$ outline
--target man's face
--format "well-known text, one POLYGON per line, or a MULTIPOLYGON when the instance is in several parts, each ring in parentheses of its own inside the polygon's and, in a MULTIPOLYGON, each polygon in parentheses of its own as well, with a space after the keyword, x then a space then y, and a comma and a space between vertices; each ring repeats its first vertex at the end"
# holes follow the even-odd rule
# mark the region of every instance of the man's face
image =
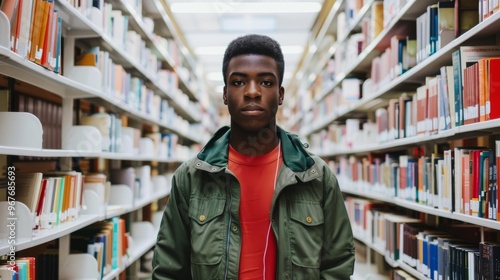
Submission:
POLYGON ((267 56, 250 54, 252 55, 241 55, 233 57, 229 62, 227 70, 227 84, 224 88, 223 98, 231 116, 231 126, 238 126, 242 129, 251 132, 256 132, 275 123, 275 119, 278 108, 282 103, 284 92, 284 88, 279 86, 279 74, 277 65, 274 59, 267 56))

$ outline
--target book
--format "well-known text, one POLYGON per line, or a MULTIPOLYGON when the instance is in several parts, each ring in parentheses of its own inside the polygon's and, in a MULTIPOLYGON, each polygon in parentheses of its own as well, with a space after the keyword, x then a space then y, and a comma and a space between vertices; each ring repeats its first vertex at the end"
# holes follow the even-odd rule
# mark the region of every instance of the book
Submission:
POLYGON ((22 5, 20 17, 20 22, 18 27, 19 35, 17 39, 17 52, 22 58, 26 58, 28 54, 29 46, 30 34, 31 18, 33 9, 33 5, 34 1, 26 1, 22 0, 22 5))
POLYGON ((41 61, 43 54, 46 50, 45 48, 46 44, 47 37, 47 33, 50 32, 51 23, 50 22, 52 18, 54 7, 54 0, 43 0, 43 8, 41 16, 42 17, 42 21, 38 31, 40 33, 38 36, 38 41, 36 45, 35 54, 35 59, 34 61, 38 64, 42 65, 41 61))
POLYGON ((18 0, 3 0, 0 4, 0 11, 2 11, 7 17, 7 19, 11 22, 11 26, 13 24, 13 20, 15 20, 16 15, 18 7, 18 0))
POLYGON ((498 57, 496 58, 492 58, 488 60, 487 73, 487 84, 489 95, 489 105, 490 106, 486 105, 487 109, 485 110, 489 111, 489 119, 495 119, 500 118, 500 79, 499 75, 494 73, 500 73, 500 58, 498 57))
POLYGON ((40 191, 42 184, 42 180, 43 174, 39 172, 33 173, 20 173, 16 174, 16 200, 25 204, 32 213, 36 212, 38 202, 40 195, 40 191))
POLYGON ((30 32, 31 32, 31 39, 30 44, 29 59, 34 62, 35 62, 38 56, 39 59, 41 55, 40 50, 43 46, 40 46, 40 38, 42 33, 45 28, 46 24, 46 17, 48 14, 48 8, 51 4, 46 0, 35 0, 34 5, 34 10, 32 20, 32 24, 30 32))
POLYGON ((497 279, 500 275, 500 243, 487 242, 480 242, 479 245, 480 258, 479 261, 479 273, 480 279, 497 279))

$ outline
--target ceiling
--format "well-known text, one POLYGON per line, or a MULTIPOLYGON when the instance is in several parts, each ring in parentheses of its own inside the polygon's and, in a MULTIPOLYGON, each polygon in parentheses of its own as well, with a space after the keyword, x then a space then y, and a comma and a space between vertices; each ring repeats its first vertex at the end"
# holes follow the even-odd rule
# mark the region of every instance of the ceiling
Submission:
POLYGON ((217 96, 221 93, 223 84, 221 71, 223 53, 228 43, 237 37, 251 33, 265 34, 277 40, 282 47, 285 58, 285 72, 284 83, 285 87, 291 78, 302 56, 304 49, 309 42, 311 29, 321 8, 323 0, 315 0, 301 1, 293 0, 285 1, 281 0, 271 2, 260 0, 248 1, 234 0, 199 1, 193 0, 165 0, 189 46, 195 54, 202 67, 207 83, 212 92, 217 96))

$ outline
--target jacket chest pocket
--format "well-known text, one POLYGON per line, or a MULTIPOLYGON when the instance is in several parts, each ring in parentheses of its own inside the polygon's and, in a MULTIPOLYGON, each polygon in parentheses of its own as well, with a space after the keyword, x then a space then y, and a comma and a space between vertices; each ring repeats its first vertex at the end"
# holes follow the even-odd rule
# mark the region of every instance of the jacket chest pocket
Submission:
POLYGON ((290 221, 289 225, 290 229, 290 239, 292 254, 292 262, 299 267, 308 268, 319 268, 321 263, 321 256, 323 244, 323 228, 324 220, 323 209, 319 202, 296 201, 291 202, 290 211, 290 221))
POLYGON ((225 204, 225 198, 202 198, 195 197, 190 199, 189 213, 191 229, 191 242, 192 248, 191 259, 193 263, 204 265, 213 265, 220 262, 223 254, 224 236, 224 218, 223 216, 225 204))

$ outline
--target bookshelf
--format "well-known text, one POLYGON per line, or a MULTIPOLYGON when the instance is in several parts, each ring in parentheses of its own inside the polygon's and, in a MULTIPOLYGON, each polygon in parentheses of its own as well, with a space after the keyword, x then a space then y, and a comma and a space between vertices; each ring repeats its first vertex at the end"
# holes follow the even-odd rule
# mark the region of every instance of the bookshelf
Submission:
MULTIPOLYGON (((129 235, 128 240, 128 254, 123 259, 122 265, 110 271, 101 279, 117 279, 155 245, 161 209, 152 213, 153 221, 142 221, 142 212, 152 211, 160 200, 164 201, 170 193, 170 172, 178 165, 192 156, 208 138, 214 127, 203 125, 207 115, 216 122, 213 115, 207 108, 207 98, 201 81, 196 80, 195 65, 186 66, 185 59, 194 62, 180 40, 160 0, 136 1, 119 0, 107 1, 78 1, 82 6, 78 7, 73 1, 55 0, 53 6, 62 22, 61 32, 53 36, 60 36, 60 73, 56 73, 11 49, 10 34, 10 19, 0 11, 0 80, 0 91, 7 94, 8 104, 1 104, 14 111, 17 94, 57 103, 60 107, 60 148, 48 148, 42 140, 52 131, 45 131, 45 125, 57 125, 47 118, 32 113, 29 108, 25 108, 30 114, 18 124, 19 129, 9 129, 9 135, 0 139, 0 165, 9 165, 20 158, 27 161, 49 160, 58 162, 61 169, 72 169, 74 164, 83 161, 90 163, 88 168, 98 173, 107 172, 112 168, 152 166, 152 172, 146 178, 151 180, 150 192, 138 196, 129 186, 108 183, 109 200, 103 202, 104 194, 91 189, 82 188, 82 205, 78 217, 51 228, 32 229, 31 225, 36 215, 21 202, 16 203, 17 230, 15 251, 21 253, 54 243, 58 244, 58 272, 60 279, 81 278, 100 279, 97 262, 93 255, 70 253, 72 234, 81 232, 97 224, 121 217, 125 218, 129 235), (138 130, 142 138, 148 138, 147 133, 168 134, 172 143, 167 157, 156 151, 104 151, 89 138, 78 134, 87 131, 80 124, 82 111, 90 115, 95 108, 127 122, 122 125, 138 130), (78 52, 84 53, 94 47, 112 61, 114 67, 121 67, 129 80, 123 82, 130 87, 134 81, 140 81, 142 87, 138 90, 148 95, 143 99, 134 101, 135 96, 129 96, 136 88, 120 91, 116 88, 106 86, 107 76, 95 66, 74 65, 78 52), (128 24, 124 30, 124 36, 131 36, 139 45, 133 47, 118 40, 111 34, 106 22, 109 18, 111 9, 120 13, 128 24), (81 149, 68 148, 77 139, 88 145, 81 149), (27 141, 14 141, 25 138, 26 132, 30 135, 27 141)), ((7 242, 8 229, 2 228, 0 232, 0 255, 7 255, 12 250, 7 242)), ((7 202, 0 202, 2 220, 6 220, 9 206, 7 202)), ((8 116, 3 121, 19 117, 15 112, 2 112, 8 116)), ((0 127, 11 127, 1 123, 0 127)))
MULTIPOLYGON (((402 180, 422 180, 417 173, 417 160, 436 153, 436 162, 431 162, 429 166, 437 166, 437 160, 442 160, 442 152, 466 146, 489 148, 489 153, 495 153, 495 144, 498 140, 499 119, 493 119, 465 124, 456 124, 433 131, 428 130, 408 136, 402 135, 399 129, 407 124, 402 122, 399 111, 392 111, 396 136, 380 137, 380 128, 387 120, 378 118, 379 109, 390 110, 395 101, 398 107, 406 96, 410 102, 424 84, 429 91, 428 80, 444 74, 442 68, 454 65, 453 56, 463 46, 486 46, 499 44, 500 13, 493 9, 485 18, 481 13, 489 1, 459 1, 463 9, 468 4, 472 4, 473 17, 477 16, 477 23, 465 30, 460 30, 455 38, 431 52, 424 57, 414 65, 401 72, 389 65, 381 80, 375 81, 380 68, 373 68, 376 60, 389 64, 392 60, 385 60, 384 55, 391 55, 391 41, 398 35, 408 36, 404 46, 412 39, 423 41, 426 36, 416 33, 418 18, 434 9, 438 10, 438 1, 347 1, 335 2, 318 36, 309 42, 316 46, 331 38, 336 38, 328 47, 318 48, 319 52, 308 57, 300 70, 302 74, 292 86, 296 95, 289 111, 297 114, 290 117, 287 125, 310 143, 312 151, 326 160, 337 174, 342 191, 346 197, 353 197, 384 204, 394 211, 420 217, 430 228, 444 224, 462 224, 476 227, 481 236, 480 242, 486 241, 486 232, 500 230, 500 222, 469 210, 459 209, 444 209, 440 202, 420 202, 414 197, 408 197, 408 192, 415 192, 414 188, 408 189, 402 180), (377 18, 378 22, 384 22, 383 29, 370 40, 366 26, 374 23, 372 10, 376 2, 384 4, 384 14, 393 13, 386 18, 377 18), (353 100, 345 101, 350 92, 357 92, 354 88, 343 87, 347 79, 359 79, 361 94, 353 100), (401 175, 403 165, 402 156, 414 159, 413 175, 401 175), (357 53, 346 58, 343 50, 357 48, 357 53), (395 172, 386 174, 378 169, 387 168, 395 172), (381 182, 390 179, 391 186, 381 182)), ((417 279, 434 279, 426 274, 405 262, 387 257, 385 250, 355 231, 355 239, 384 257, 387 264, 395 269, 400 269, 417 279)), ((444 196, 440 183, 449 184, 455 197, 458 174, 453 172, 450 181, 429 173, 431 180, 436 180, 435 195, 444 196)), ((457 22, 461 21, 460 15, 464 10, 457 11, 455 6, 453 12, 457 22)), ((447 175, 456 168, 453 156, 447 175)), ((426 113, 432 106, 425 103, 426 113)), ((484 203, 484 198, 480 193, 479 202, 484 203)), ((451 108, 452 104, 443 104, 451 108)))

